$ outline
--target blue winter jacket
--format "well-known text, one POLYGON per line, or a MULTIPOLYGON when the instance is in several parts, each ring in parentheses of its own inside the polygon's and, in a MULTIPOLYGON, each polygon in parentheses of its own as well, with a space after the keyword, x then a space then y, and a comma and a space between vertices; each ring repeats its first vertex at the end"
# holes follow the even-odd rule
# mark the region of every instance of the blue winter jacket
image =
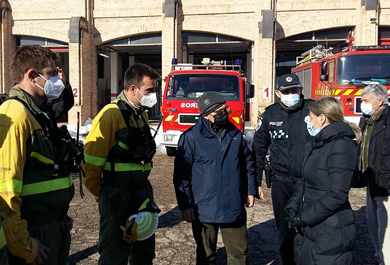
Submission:
POLYGON ((195 217, 201 222, 206 223, 230 223, 246 216, 245 206, 247 195, 255 195, 256 191, 253 160, 249 150, 241 132, 231 123, 218 136, 212 129, 209 121, 200 116, 198 122, 192 127, 182 134, 179 143, 174 165, 174 174, 173 178, 178 204, 181 211, 192 207, 195 213, 195 217))

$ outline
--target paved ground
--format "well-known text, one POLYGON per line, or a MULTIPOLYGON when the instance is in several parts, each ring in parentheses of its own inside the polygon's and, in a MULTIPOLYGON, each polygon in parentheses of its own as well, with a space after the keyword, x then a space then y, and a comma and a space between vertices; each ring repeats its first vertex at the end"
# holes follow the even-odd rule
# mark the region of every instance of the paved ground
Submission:
MULTIPOLYGON (((191 225, 181 221, 180 214, 176 204, 172 182, 173 158, 162 155, 157 155, 154 160, 154 167, 150 179, 154 187, 155 199, 161 210, 159 228, 156 233, 156 258, 154 264, 161 265, 175 264, 180 265, 190 265, 195 264, 195 244, 191 232, 191 225)), ((72 242, 69 260, 71 264, 77 264, 88 265, 97 264, 98 256, 96 246, 98 238, 98 213, 97 204, 92 196, 85 190, 86 196, 83 200, 77 192, 71 204, 70 214, 74 219, 74 228, 72 232, 72 242)), ((262 201, 257 201, 254 207, 248 210, 248 224, 250 265, 279 264, 277 255, 278 243, 278 237, 272 212, 272 208, 269 190, 266 188, 266 199, 262 201)), ((365 216, 365 189, 353 189, 350 194, 350 201, 355 212, 357 229, 357 241, 355 249, 355 264, 362 265, 374 264, 373 260, 373 248, 367 230, 365 216)), ((226 252, 219 238, 218 251, 218 264, 226 264, 226 252)), ((76 179, 75 183, 77 191, 79 183, 76 179)))

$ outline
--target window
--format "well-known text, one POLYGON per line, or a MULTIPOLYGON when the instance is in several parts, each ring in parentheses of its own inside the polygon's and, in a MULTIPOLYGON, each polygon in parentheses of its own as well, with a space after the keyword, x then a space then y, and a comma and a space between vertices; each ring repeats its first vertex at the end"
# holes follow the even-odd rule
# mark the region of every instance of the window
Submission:
POLYGON ((152 44, 161 44, 161 33, 156 33, 154 34, 149 34, 134 36, 121 39, 113 41, 109 43, 105 44, 106 46, 125 45, 133 45, 152 44))
POLYGON ((390 53, 384 53, 382 54, 369 54, 349 55, 340 57, 337 62, 337 83, 344 86, 349 85, 360 84, 367 85, 373 82, 381 84, 385 84, 390 85, 390 53))
POLYGON ((42 38, 37 37, 25 36, 17 36, 16 41, 16 46, 29 45, 37 45, 53 47, 59 46, 58 47, 64 46, 68 46, 68 43, 63 42, 55 40, 42 38))

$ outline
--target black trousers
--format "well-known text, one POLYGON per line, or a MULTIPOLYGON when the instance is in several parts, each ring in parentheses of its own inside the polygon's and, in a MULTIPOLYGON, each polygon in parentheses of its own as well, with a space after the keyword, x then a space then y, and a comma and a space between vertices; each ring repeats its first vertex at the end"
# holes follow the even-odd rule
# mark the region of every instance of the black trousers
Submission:
MULTIPOLYGON (((68 260, 70 246, 71 240, 70 232, 65 218, 64 220, 43 225, 39 226, 28 226, 28 230, 33 238, 37 238, 39 241, 50 249, 49 259, 41 265, 66 265, 68 260)), ((9 265, 27 265, 24 259, 15 256, 7 249, 7 254, 9 261, 9 265)))
POLYGON ((216 259, 217 239, 218 231, 220 228, 223 241, 227 254, 227 265, 247 265, 247 260, 248 252, 247 233, 246 218, 243 219, 233 223, 222 224, 206 223, 202 223, 198 221, 194 221, 192 224, 193 234, 197 245, 196 256, 196 265, 216 265, 216 259))
POLYGON ((291 229, 288 228, 288 222, 284 219, 289 216, 286 213, 284 209, 288 201, 294 192, 295 188, 295 182, 300 179, 295 178, 275 175, 273 178, 272 185, 271 194, 272 198, 274 215, 276 223, 279 233, 280 246, 279 250, 283 265, 295 265, 294 258, 294 242, 295 232, 291 229))

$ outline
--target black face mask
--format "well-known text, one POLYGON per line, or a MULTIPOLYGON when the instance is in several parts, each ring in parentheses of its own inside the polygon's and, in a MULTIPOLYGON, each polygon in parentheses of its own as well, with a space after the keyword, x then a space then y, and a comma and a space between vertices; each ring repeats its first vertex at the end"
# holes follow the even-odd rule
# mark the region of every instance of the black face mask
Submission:
POLYGON ((225 110, 221 111, 214 116, 214 125, 219 128, 225 128, 228 124, 229 122, 228 113, 225 108, 225 110))

